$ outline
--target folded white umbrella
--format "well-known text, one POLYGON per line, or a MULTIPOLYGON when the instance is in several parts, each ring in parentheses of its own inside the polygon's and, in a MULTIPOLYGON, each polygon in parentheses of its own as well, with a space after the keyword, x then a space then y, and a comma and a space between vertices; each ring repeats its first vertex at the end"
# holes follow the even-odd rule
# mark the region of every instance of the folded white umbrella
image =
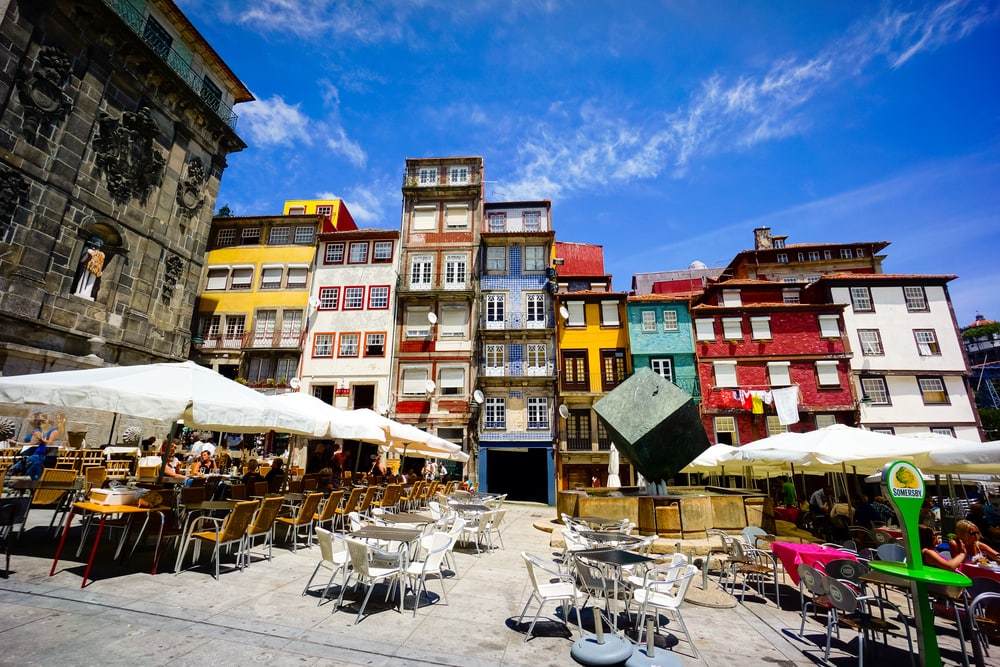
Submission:
POLYGON ((331 405, 314 396, 297 392, 289 392, 265 397, 270 401, 282 407, 301 411, 318 420, 324 427, 321 433, 313 434, 318 437, 348 439, 376 443, 386 443, 386 435, 383 428, 354 414, 355 411, 342 410, 331 405))

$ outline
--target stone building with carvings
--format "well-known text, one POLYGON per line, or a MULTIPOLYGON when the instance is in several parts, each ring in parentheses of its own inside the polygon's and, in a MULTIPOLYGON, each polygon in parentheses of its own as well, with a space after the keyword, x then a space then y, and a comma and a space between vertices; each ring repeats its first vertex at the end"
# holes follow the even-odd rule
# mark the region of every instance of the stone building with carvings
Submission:
POLYGON ((109 364, 131 364, 188 358, 191 326, 217 192, 228 154, 246 147, 236 132, 235 104, 253 99, 249 91, 171 0, 11 0, 0 5, 0 279, 0 372, 7 375, 109 364))

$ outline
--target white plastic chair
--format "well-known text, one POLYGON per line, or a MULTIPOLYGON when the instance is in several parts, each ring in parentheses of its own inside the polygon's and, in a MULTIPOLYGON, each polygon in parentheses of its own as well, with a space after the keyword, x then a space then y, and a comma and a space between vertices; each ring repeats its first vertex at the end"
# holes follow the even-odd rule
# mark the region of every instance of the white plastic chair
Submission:
MULTIPOLYGON (((384 581, 388 584, 387 599, 394 589, 399 588, 399 577, 403 574, 405 555, 401 552, 389 552, 370 545, 366 542, 349 537, 345 538, 350 558, 352 571, 348 578, 354 577, 357 584, 365 584, 367 589, 354 624, 359 623, 375 585, 384 581)), ((338 598, 338 609, 342 603, 347 586, 346 581, 338 598)), ((401 614, 403 597, 400 593, 399 610, 401 614)))
POLYGON ((308 592, 310 586, 321 567, 331 570, 330 577, 319 599, 317 606, 323 603, 337 573, 342 571, 344 576, 342 586, 346 586, 346 582, 348 575, 348 565, 350 561, 350 555, 343 535, 335 533, 323 528, 317 527, 315 533, 320 549, 321 557, 305 586, 302 595, 305 596, 308 592))
POLYGON ((659 610, 676 619, 696 658, 700 657, 691 635, 687 628, 680 610, 686 592, 694 577, 699 571, 695 565, 685 565, 675 569, 681 570, 679 576, 675 576, 670 570, 675 568, 657 568, 647 573, 646 580, 642 587, 633 591, 633 600, 639 605, 637 623, 639 628, 638 643, 642 642, 646 616, 653 610, 654 627, 659 628, 659 610), (662 578, 657 576, 663 574, 662 578))
POLYGON ((532 590, 517 623, 521 623, 532 601, 537 601, 539 606, 526 633, 525 642, 532 636, 533 629, 540 615, 545 603, 552 601, 561 602, 563 609, 563 617, 568 626, 569 619, 567 604, 571 602, 577 614, 578 627, 580 622, 580 611, 579 600, 580 594, 576 588, 574 575, 560 572, 556 563, 527 552, 520 552, 526 566, 532 590))
POLYGON ((419 544, 423 555, 422 559, 412 561, 407 565, 405 573, 414 591, 414 601, 413 612, 414 618, 420 600, 421 592, 426 590, 426 578, 428 574, 436 575, 441 582, 442 592, 442 598, 447 602, 442 564, 443 560, 446 555, 453 540, 447 533, 437 532, 421 537, 419 544))

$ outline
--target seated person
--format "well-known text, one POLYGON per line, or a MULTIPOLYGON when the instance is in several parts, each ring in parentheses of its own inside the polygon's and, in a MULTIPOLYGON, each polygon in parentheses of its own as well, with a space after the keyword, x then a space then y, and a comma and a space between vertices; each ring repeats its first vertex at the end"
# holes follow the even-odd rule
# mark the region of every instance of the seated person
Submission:
POLYGON ((183 468, 183 464, 176 454, 171 454, 164 466, 163 477, 166 479, 176 479, 187 480, 187 476, 180 472, 183 468))
POLYGON ((192 467, 195 474, 213 474, 217 472, 217 468, 216 463, 212 460, 210 451, 206 449, 202 449, 196 462, 192 467))
POLYGON ((921 524, 918 529, 921 549, 921 555, 924 565, 952 571, 957 571, 963 561, 964 555, 960 553, 949 558, 945 558, 937 549, 940 539, 937 533, 929 526, 921 524))
POLYGON ((991 526, 987 518, 985 508, 982 504, 974 504, 970 506, 968 515, 966 518, 976 526, 980 533, 980 542, 994 548, 1000 545, 1000 530, 991 526))
POLYGON ((854 508, 849 504, 847 495, 841 495, 838 502, 833 505, 830 511, 830 515, 831 519, 838 517, 845 517, 849 525, 853 524, 854 508))
POLYGON ((259 464, 256 459, 250 459, 246 465, 246 473, 242 476, 242 481, 247 487, 249 493, 253 493, 254 490, 253 485, 257 482, 266 480, 259 473, 259 464))
POLYGON ((271 492, 276 492, 279 490, 275 487, 281 482, 275 478, 284 478, 285 474, 283 466, 283 460, 280 458, 276 458, 272 461, 270 469, 264 478, 264 481, 268 482, 269 488, 271 492))
POLYGON ((980 541, 980 531, 975 524, 967 520, 960 520, 956 525, 955 537, 950 543, 950 551, 953 556, 961 554, 965 563, 986 564, 990 561, 1000 564, 1000 555, 996 550, 980 541))
POLYGON ((879 495, 874 498, 872 504, 871 502, 872 507, 879 516, 878 520, 882 522, 886 525, 897 525, 897 518, 894 509, 888 504, 883 496, 879 495))
POLYGON ((872 528, 872 521, 880 521, 879 515, 870 502, 867 495, 862 494, 855 507, 853 525, 858 525, 867 528, 872 528))

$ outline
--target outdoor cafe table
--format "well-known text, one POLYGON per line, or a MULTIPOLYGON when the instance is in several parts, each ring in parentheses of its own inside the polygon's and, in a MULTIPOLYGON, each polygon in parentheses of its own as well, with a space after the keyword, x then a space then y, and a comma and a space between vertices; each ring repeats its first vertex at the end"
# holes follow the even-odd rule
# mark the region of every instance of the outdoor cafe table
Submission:
POLYGON ((387 513, 379 515, 381 519, 391 523, 422 524, 434 523, 434 519, 428 515, 412 512, 387 513))
POLYGON ((608 546, 628 548, 644 541, 640 538, 615 531, 605 531, 579 530, 575 532, 588 541, 603 546, 608 546))
POLYGON ((619 525, 622 521, 619 519, 612 519, 603 517, 591 516, 580 516, 578 517, 572 517, 578 522, 584 523, 596 530, 603 530, 609 527, 619 525))
POLYGON ((985 578, 1000 582, 1000 566, 992 565, 984 566, 976 565, 972 563, 963 563, 960 568, 960 572, 971 578, 985 578))
POLYGON ((472 503, 453 503, 449 503, 449 507, 459 512, 474 513, 483 513, 491 511, 490 508, 485 505, 472 503))
POLYGON ((811 566, 819 565, 823 567, 827 563, 836 560, 857 560, 856 554, 835 548, 809 543, 803 543, 771 542, 771 549, 797 587, 799 583, 798 565, 804 563, 811 566))
POLYGON ((571 552, 573 557, 588 560, 605 566, 609 566, 615 571, 612 577, 613 583, 614 614, 611 619, 612 628, 617 632, 618 601, 619 581, 621 577, 621 570, 623 566, 654 562, 654 558, 617 548, 594 548, 571 552))

